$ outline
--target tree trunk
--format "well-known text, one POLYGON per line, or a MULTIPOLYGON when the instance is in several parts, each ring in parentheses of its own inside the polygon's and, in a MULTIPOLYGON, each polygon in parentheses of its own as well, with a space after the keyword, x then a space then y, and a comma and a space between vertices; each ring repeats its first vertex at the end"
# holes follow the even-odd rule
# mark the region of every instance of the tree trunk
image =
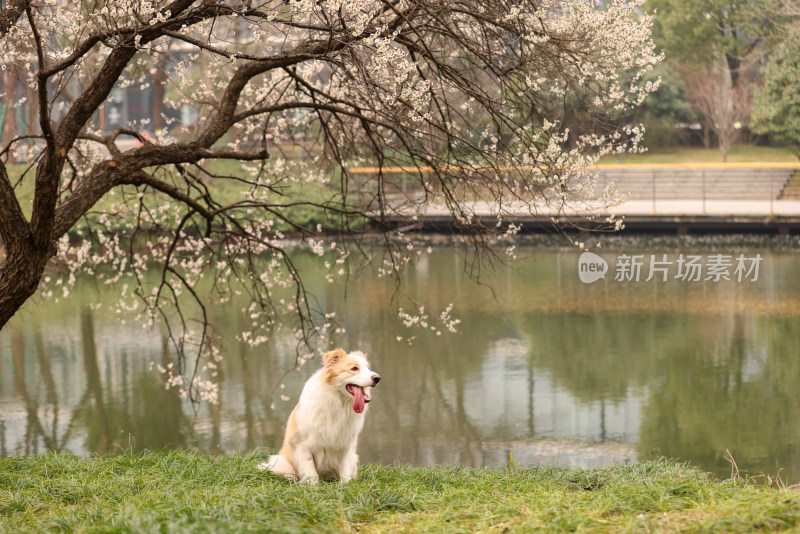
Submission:
POLYGON ((736 112, 734 100, 734 77, 729 64, 725 56, 720 56, 717 60, 715 68, 719 70, 720 83, 719 90, 719 103, 715 115, 715 124, 717 132, 720 149, 722 153, 722 161, 726 162, 729 149, 735 139, 736 133, 735 125, 736 117, 736 112))
POLYGON ((168 75, 166 70, 169 59, 168 54, 162 54, 155 62, 151 78, 153 86, 152 125, 153 129, 153 133, 157 135, 163 128, 163 117, 165 90, 165 85, 168 79, 168 75))
MULTIPOLYGON (((17 70, 15 65, 4 72, 3 81, 3 86, 5 93, 3 101, 5 114, 2 126, 2 142, 3 148, 17 135, 16 120, 16 111, 15 107, 16 103, 17 83, 17 70)), ((8 152, 7 163, 15 163, 15 159, 13 150, 8 152)))
POLYGON ((2 329, 8 321, 37 289, 48 260, 54 254, 50 252, 42 253, 34 248, 32 242, 21 245, 13 243, 6 243, 6 256, 0 262, 0 329, 2 329))
POLYGON ((711 149, 711 129, 707 121, 703 120, 702 123, 702 133, 703 131, 702 141, 705 149, 711 149))
MULTIPOLYGON (((37 133, 38 113, 38 109, 35 104, 38 99, 36 87, 29 87, 27 90, 27 99, 26 103, 27 115, 26 123, 27 121, 28 134, 34 135, 37 133)), ((33 143, 33 141, 29 139, 29 145, 33 143)))

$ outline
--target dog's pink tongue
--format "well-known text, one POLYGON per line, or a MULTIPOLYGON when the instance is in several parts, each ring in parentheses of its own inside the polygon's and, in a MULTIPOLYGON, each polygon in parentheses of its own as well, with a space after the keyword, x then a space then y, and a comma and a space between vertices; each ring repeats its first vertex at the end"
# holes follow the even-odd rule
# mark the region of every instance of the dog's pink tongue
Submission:
POLYGON ((353 408, 356 413, 363 413, 365 406, 365 393, 363 387, 355 386, 353 388, 353 408))

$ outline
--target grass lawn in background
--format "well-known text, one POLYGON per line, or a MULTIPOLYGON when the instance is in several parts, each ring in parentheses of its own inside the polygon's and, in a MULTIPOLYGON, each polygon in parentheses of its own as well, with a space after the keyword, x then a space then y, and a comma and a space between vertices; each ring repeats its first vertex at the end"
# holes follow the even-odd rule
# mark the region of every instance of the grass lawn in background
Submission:
MULTIPOLYGON (((329 187, 318 182, 306 183, 295 183, 285 179, 272 187, 270 202, 274 203, 274 210, 300 226, 314 230, 319 223, 326 228, 331 227, 338 228, 338 215, 326 212, 313 204, 323 205, 330 202, 340 190, 335 187, 329 187)), ((113 189, 99 200, 91 211, 95 213, 103 212, 117 215, 111 221, 112 229, 131 231, 136 224, 135 211, 139 204, 138 192, 147 190, 152 194, 144 201, 151 209, 162 204, 167 197, 150 188, 125 185, 113 189), (116 208, 122 199, 127 199, 130 211, 120 214, 116 208)), ((8 165, 8 173, 13 185, 17 185, 16 192, 24 215, 30 219, 34 194, 35 169, 25 164, 8 165), (25 180, 19 181, 22 173, 26 173, 25 180)), ((251 189, 250 185, 237 180, 219 179, 203 174, 205 183, 216 202, 225 205, 243 201, 245 197, 243 192, 251 189)), ((208 170, 215 175, 244 177, 249 180, 254 179, 242 166, 254 166, 258 164, 226 160, 209 162, 208 170)), ((285 232, 295 230, 294 226, 279 220, 274 228, 285 232)), ((196 198, 200 197, 202 189, 191 189, 188 194, 196 198)), ((187 194, 185 183, 178 182, 178 189, 187 194)), ((353 221, 350 226, 357 229, 363 221, 353 221)), ((164 179, 163 174, 158 174, 159 178, 164 179)))
POLYGON ((795 487, 769 487, 754 480, 720 480, 684 464, 663 460, 592 469, 517 467, 496 470, 453 467, 361 466, 357 480, 349 483, 324 482, 314 486, 291 482, 255 468, 267 455, 263 453, 232 457, 209 456, 193 452, 149 451, 105 456, 80 457, 59 453, 0 460, 0 532, 80 531, 89 532, 529 532, 533 530, 602 532, 607 531, 706 531, 746 532, 794 529, 800 524, 800 491, 795 487))
MULTIPOLYGON (((718 148, 707 149, 696 147, 675 147, 671 148, 653 148, 642 154, 626 155, 623 162, 616 156, 603 158, 600 163, 661 164, 722 163, 722 155, 718 148)), ((800 160, 787 148, 746 145, 734 145, 728 153, 728 163, 759 162, 784 162, 800 164, 800 160)))

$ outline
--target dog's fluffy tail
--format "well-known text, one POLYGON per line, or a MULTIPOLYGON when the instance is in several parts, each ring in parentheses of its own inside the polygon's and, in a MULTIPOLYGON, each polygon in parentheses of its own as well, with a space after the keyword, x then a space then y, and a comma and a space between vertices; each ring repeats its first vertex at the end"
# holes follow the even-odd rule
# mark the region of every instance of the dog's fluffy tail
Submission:
POLYGON ((262 470, 267 470, 290 479, 296 479, 298 478, 294 467, 284 455, 271 455, 267 462, 262 463, 257 466, 257 469, 262 470))

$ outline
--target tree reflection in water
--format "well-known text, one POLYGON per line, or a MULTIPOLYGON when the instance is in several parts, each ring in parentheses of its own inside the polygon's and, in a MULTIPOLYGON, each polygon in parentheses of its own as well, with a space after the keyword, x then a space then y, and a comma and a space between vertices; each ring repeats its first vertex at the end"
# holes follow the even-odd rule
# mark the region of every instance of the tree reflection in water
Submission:
MULTIPOLYGON (((190 420, 175 392, 166 390, 157 375, 146 372, 141 366, 132 372, 130 358, 124 346, 101 359, 98 354, 93 313, 84 307, 76 312, 77 319, 67 321, 78 333, 77 339, 61 329, 45 342, 48 330, 39 323, 18 325, 11 331, 10 351, 14 378, 13 391, 19 401, 16 407, 9 407, 7 401, 1 404, 0 451, 4 456, 22 454, 37 454, 47 450, 88 451, 103 453, 138 448, 167 446, 184 447, 188 444, 190 420), (20 407, 24 412, 24 430, 17 432, 20 427, 20 407), (57 380, 54 376, 54 364, 61 373, 57 380), (104 370, 107 379, 101 378, 104 370)), ((161 362, 168 363, 166 336, 161 334, 161 362)), ((6 396, 5 388, 0 387, 0 396, 6 396)), ((142 355, 136 354, 136 359, 140 364, 142 355)))

